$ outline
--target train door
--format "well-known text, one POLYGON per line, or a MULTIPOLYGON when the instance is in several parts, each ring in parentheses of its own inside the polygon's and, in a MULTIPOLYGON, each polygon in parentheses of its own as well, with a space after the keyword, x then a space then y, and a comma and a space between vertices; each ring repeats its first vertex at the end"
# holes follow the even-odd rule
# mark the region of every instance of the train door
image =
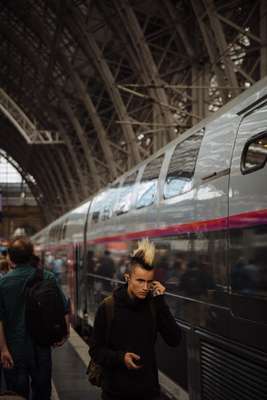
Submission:
POLYGON ((83 312, 84 307, 82 299, 83 298, 82 293, 83 270, 83 244, 81 243, 75 243, 74 248, 75 266, 76 288, 76 294, 75 298, 76 306, 76 314, 78 318, 82 318, 83 312))
POLYGON ((192 268, 189 262, 182 283, 186 287, 188 295, 193 300, 186 306, 191 312, 187 318, 190 322, 191 328, 187 333, 188 353, 188 373, 190 400, 224 399, 230 400, 227 396, 227 385, 222 378, 220 382, 220 369, 223 370, 224 365, 220 363, 220 344, 227 342, 230 315, 228 271, 227 266, 228 238, 228 197, 230 165, 239 118, 230 113, 225 114, 206 125, 206 129, 197 158, 194 178, 195 182, 194 208, 195 216, 191 237, 194 244, 191 248, 191 257, 194 257, 195 263, 192 268), (190 281, 191 276, 196 278, 192 281, 192 289, 190 281), (219 342, 215 340, 220 338, 219 342))
POLYGON ((247 344, 262 348, 267 351, 266 339, 267 329, 267 261, 266 257, 267 239, 267 120, 267 103, 258 106, 243 116, 239 128, 232 160, 229 194, 229 222, 230 270, 231 298, 231 307, 233 315, 243 323, 241 329, 232 332, 233 335, 241 335, 242 340, 247 344), (244 333, 244 326, 250 331, 250 335, 244 333))

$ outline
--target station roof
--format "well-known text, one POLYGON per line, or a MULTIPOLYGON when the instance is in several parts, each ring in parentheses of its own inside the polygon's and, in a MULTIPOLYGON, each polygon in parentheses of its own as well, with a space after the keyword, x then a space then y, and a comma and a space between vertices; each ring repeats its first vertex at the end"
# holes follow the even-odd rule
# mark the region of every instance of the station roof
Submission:
POLYGON ((266 74, 267 70, 267 5, 266 1, 233 0, 53 0, 0 0, 0 119, 1 137, 0 148, 14 159, 49 221, 66 211, 157 150, 266 74))

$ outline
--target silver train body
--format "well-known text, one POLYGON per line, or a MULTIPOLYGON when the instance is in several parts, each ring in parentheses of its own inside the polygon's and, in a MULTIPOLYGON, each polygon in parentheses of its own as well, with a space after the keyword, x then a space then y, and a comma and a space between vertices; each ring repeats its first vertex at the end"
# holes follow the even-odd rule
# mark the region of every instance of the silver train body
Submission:
POLYGON ((148 159, 122 176, 113 183, 77 208, 57 220, 32 238, 47 267, 54 270, 73 303, 73 323, 91 326, 98 303, 112 290, 120 284, 128 262, 127 256, 136 245, 139 238, 148 237, 156 243, 157 253, 155 267, 157 279, 161 279, 167 288, 166 298, 175 317, 184 332, 181 346, 173 351, 159 339, 157 348, 161 377, 173 390, 175 398, 195 400, 263 400, 267 398, 267 207, 267 79, 263 79, 229 103, 211 117, 201 122, 148 159))

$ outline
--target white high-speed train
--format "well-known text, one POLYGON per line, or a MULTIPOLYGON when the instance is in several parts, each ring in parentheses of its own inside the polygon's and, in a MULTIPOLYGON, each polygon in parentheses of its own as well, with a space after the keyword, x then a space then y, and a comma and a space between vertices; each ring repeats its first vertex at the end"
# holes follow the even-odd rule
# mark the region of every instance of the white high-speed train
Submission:
POLYGON ((97 305, 121 281, 128 262, 127 256, 135 246, 138 239, 148 236, 156 245, 156 275, 167 287, 166 298, 174 315, 184 334, 181 346, 173 351, 159 339, 157 348, 162 381, 171 385, 177 399, 204 400, 267 400, 267 168, 267 78, 262 80, 233 100, 212 116, 192 128, 152 156, 129 171, 77 208, 63 216, 35 235, 33 239, 45 265, 54 271, 73 304, 73 324, 91 326, 97 305))

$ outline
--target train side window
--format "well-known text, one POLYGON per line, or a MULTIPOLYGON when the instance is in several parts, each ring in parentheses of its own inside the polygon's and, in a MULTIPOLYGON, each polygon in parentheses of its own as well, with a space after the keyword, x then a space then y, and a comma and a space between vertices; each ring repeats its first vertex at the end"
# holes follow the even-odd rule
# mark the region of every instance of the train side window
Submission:
POLYGON ((53 243, 54 241, 55 243, 55 226, 52 226, 49 231, 49 241, 53 243))
POLYGON ((66 226, 66 238, 69 240, 78 239, 82 233, 86 220, 89 203, 85 202, 70 212, 69 215, 66 226))
POLYGON ((117 196, 118 191, 119 183, 118 183, 111 185, 111 187, 109 188, 108 189, 104 204, 103 209, 101 215, 101 220, 105 221, 106 220, 110 219, 112 215, 112 211, 113 211, 117 196))
POLYGON ((62 232, 62 238, 63 240, 66 239, 66 232, 68 223, 68 219, 67 217, 63 223, 62 232))
POLYGON ((154 203, 157 189, 157 185, 160 172, 164 157, 164 155, 161 155, 147 164, 144 170, 142 178, 139 187, 137 200, 136 204, 136 208, 141 208, 149 206, 154 203))
POLYGON ((241 170, 242 174, 247 174, 253 172, 262 168, 265 166, 267 159, 267 132, 265 131, 258 134, 249 140, 246 144, 243 151, 241 159, 241 170))
POLYGON ((60 239, 60 225, 59 223, 56 227, 56 236, 55 234, 56 238, 57 243, 60 239))
POLYGON ((100 219, 101 210, 102 210, 105 199, 106 192, 102 192, 96 196, 93 200, 91 207, 90 213, 91 215, 91 223, 94 224, 98 223, 100 219))
POLYGON ((131 204, 132 196, 133 191, 132 190, 135 183, 137 177, 138 171, 135 171, 135 172, 126 177, 126 178, 119 190, 119 197, 117 202, 115 206, 115 210, 114 211, 116 215, 120 215, 128 212, 130 208, 131 204))
POLYGON ((194 174, 196 162, 201 143, 205 132, 204 128, 183 141, 177 144, 172 156, 169 166, 164 187, 164 198, 166 199, 182 194, 191 190, 192 188, 192 182, 194 174))
POLYGON ((62 229, 63 225, 62 227, 62 221, 59 225, 58 232, 58 241, 62 240, 61 239, 62 233, 62 229))

